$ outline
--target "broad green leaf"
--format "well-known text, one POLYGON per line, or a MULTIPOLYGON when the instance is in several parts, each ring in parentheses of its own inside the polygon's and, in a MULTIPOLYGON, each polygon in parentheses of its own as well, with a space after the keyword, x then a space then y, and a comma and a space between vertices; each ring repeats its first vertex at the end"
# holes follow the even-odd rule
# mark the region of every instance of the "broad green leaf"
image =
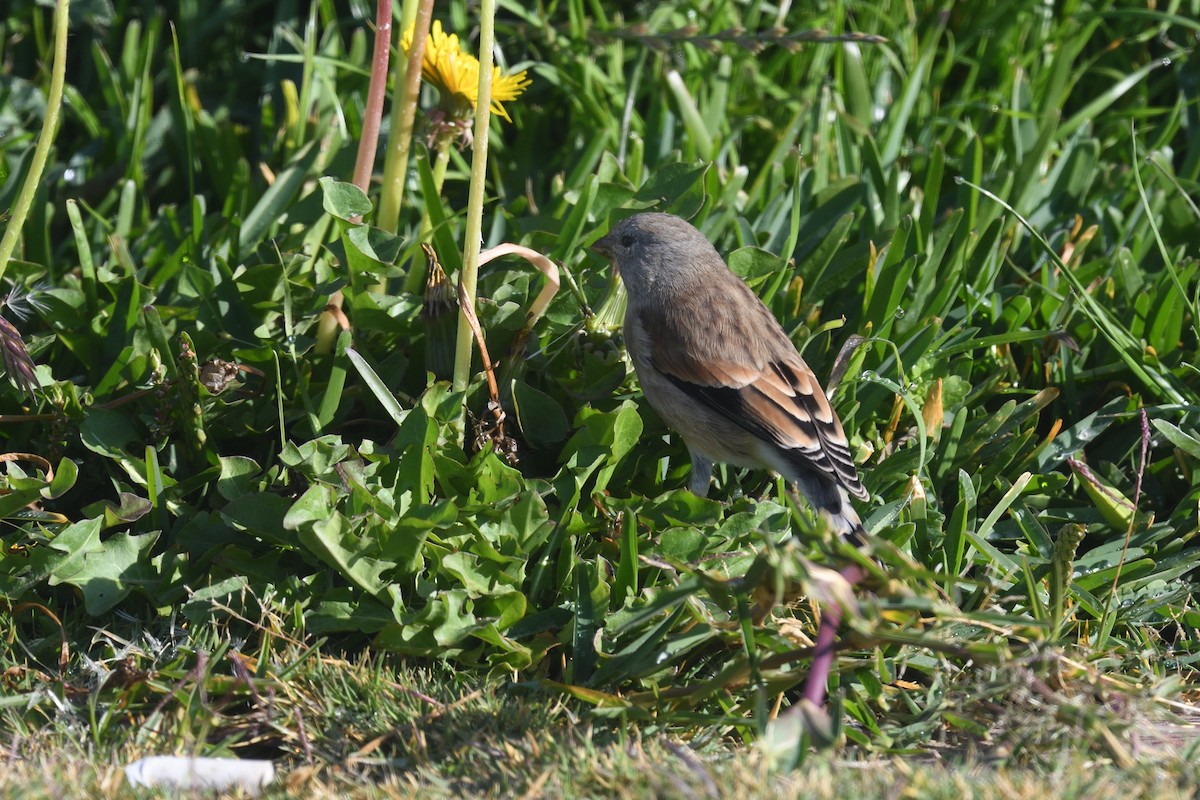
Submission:
POLYGON ((786 269, 786 263, 776 255, 757 247, 745 247, 737 250, 729 255, 728 264, 730 270, 747 282, 753 283, 755 279, 774 274, 786 269))
POLYGON ((217 491, 227 500, 233 500, 249 492, 253 491, 256 479, 261 475, 261 469, 255 460, 242 456, 220 458, 220 477, 216 483, 217 491))
POLYGON ((67 557, 52 563, 49 585, 53 586, 66 583, 82 590, 86 612, 94 617, 106 614, 126 597, 134 586, 146 583, 154 576, 155 569, 145 556, 158 539, 158 532, 136 536, 125 533, 118 533, 101 542, 99 538, 99 519, 92 519, 77 525, 82 526, 65 541, 61 534, 52 545, 57 549, 67 546, 72 546, 77 533, 80 538, 78 549, 73 549, 67 557))
POLYGON ((687 163, 677 162, 667 164, 654 172, 635 194, 634 200, 657 204, 660 210, 668 211, 686 219, 690 218, 702 207, 705 195, 702 177, 710 167, 707 162, 687 163))
POLYGON ((85 569, 84 560, 87 556, 102 551, 102 544, 100 540, 101 518, 90 518, 71 525, 62 530, 48 545, 53 554, 48 563, 48 568, 54 582, 64 582, 85 569))
POLYGON ((351 183, 344 182, 328 177, 323 177, 318 180, 322 191, 322 203, 326 212, 339 219, 349 221, 354 217, 361 217, 369 214, 372 209, 372 204, 363 191, 357 186, 351 183))
POLYGON ((643 430, 643 423, 633 404, 626 400, 612 420, 612 438, 607 462, 597 475, 594 492, 603 492, 623 459, 631 452, 638 442, 643 430))
POLYGON ((352 270, 360 272, 372 272, 378 274, 399 275, 404 273, 397 266, 409 243, 405 238, 368 225, 356 225, 345 231, 343 238, 347 259, 352 270))
POLYGON ((560 405, 549 396, 521 381, 513 379, 511 386, 512 396, 518 422, 523 435, 530 444, 536 447, 548 447, 565 439, 569 431, 569 422, 560 405))
MULTIPOLYGON (((393 565, 367 554, 377 553, 377 547, 352 531, 348 522, 338 512, 326 510, 324 518, 312 520, 298 526, 298 519, 305 514, 294 506, 285 519, 285 524, 289 527, 297 526, 297 532, 300 543, 309 551, 339 572, 341 576, 364 591, 381 599, 387 596, 382 574, 393 565)), ((296 505, 305 501, 303 497, 296 505)))

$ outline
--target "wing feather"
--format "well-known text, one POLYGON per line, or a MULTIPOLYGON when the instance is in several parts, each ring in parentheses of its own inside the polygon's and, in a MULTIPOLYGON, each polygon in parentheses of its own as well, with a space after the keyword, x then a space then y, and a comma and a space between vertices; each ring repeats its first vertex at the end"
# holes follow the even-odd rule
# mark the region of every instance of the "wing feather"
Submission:
POLYGON ((648 334, 649 361, 679 389, 736 424, 779 448, 780 454, 799 469, 824 474, 857 498, 869 497, 858 476, 845 433, 819 383, 771 313, 753 292, 731 272, 723 273, 729 278, 709 282, 694 306, 705 310, 707 318, 699 320, 675 307, 652 313, 644 308, 638 318, 648 334))

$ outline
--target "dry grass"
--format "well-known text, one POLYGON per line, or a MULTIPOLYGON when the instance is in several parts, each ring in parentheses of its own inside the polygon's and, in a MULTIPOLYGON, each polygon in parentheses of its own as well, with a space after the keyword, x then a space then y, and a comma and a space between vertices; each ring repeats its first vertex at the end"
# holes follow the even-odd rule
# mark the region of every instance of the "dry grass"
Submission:
POLYGON ((20 798, 67 797, 112 798, 128 795, 122 766, 147 755, 194 752, 206 744, 210 755, 218 733, 226 754, 275 759, 280 774, 268 797, 582 797, 1025 798, 1113 799, 1191 797, 1200 783, 1200 771, 1192 762, 1200 736, 1200 713, 1188 703, 1132 694, 1096 693, 1082 682, 1039 690, 1027 680, 1013 681, 1006 696, 994 697, 996 714, 989 731, 968 744, 960 732, 945 730, 934 737, 944 744, 906 753, 871 753, 852 747, 813 755, 795 772, 774 771, 757 748, 732 741, 726 728, 691 730, 689 740, 665 722, 608 720, 527 684, 469 683, 448 668, 413 667, 391 659, 312 657, 300 661, 294 675, 261 691, 262 704, 247 703, 240 709, 218 694, 220 683, 211 680, 208 691, 179 692, 165 706, 157 695, 130 695, 113 703, 127 709, 93 742, 86 705, 70 705, 41 721, 27 711, 4 746, 8 756, 0 780, 0 796, 20 798), (151 722, 159 733, 146 735, 151 722))
MULTIPOLYGON (((551 745, 550 758, 527 759, 523 742, 476 742, 473 747, 496 763, 496 770, 466 779, 433 763, 399 770, 362 764, 320 768, 299 765, 283 770, 267 797, 357 798, 558 797, 678 798, 771 797, 840 800, 847 797, 870 798, 1038 800, 1049 798, 1092 800, 1194 797, 1200 778, 1196 766, 1181 758, 1142 762, 1132 769, 1116 769, 1112 764, 1074 758, 1065 746, 1055 767, 1047 771, 991 766, 979 761, 950 764, 896 757, 853 760, 825 757, 812 760, 802 770, 786 775, 773 774, 752 750, 702 755, 664 737, 594 748, 577 736, 574 740, 551 745)), ((129 796, 118 757, 90 760, 83 751, 61 751, 10 761, 0 778, 0 794, 14 798, 113 798, 129 796)), ((141 796, 175 796, 164 791, 141 796)))

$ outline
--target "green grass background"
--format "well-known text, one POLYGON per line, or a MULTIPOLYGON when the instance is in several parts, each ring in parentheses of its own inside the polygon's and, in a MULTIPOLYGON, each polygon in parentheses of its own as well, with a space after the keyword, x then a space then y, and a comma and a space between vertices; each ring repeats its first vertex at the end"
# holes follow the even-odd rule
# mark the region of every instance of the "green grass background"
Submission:
MULTIPOLYGON (((514 258, 482 269, 478 309, 517 453, 512 465, 486 446, 487 392, 480 372, 463 395, 445 383, 449 327, 404 287, 428 215, 433 247, 451 277, 461 265, 470 150, 454 150, 442 193, 418 143, 397 235, 350 223, 336 181, 350 180, 369 76, 372 8, 364 3, 74 2, 64 118, 6 285, 5 313, 38 366, 36 398, 0 380, 1 517, 0 620, 5 791, 33 796, 120 791, 116 765, 148 753, 232 754, 280 759, 299 792, 730 795, 743 786, 813 797, 906 790, 910 796, 1169 796, 1195 787, 1189 689, 1197 656, 1197 347, 1200 3, 871 2, 498 3, 496 55, 506 70, 527 69, 533 84, 491 128, 484 243, 525 243, 563 265, 563 287, 527 342, 518 336, 545 278, 514 258), (826 541, 805 507, 764 474, 723 470, 708 500, 686 493, 686 451, 642 399, 620 343, 620 296, 607 266, 585 249, 615 218, 643 207, 689 216, 775 312, 820 377, 845 368, 834 397, 874 500, 861 509, 874 540, 863 555, 826 541), (830 727, 788 714, 804 676, 817 599, 834 590, 825 570, 853 558, 872 570, 836 669, 830 727), (327 353, 317 348, 319 315, 339 288, 352 326, 327 353), (232 385, 216 395, 201 378, 219 360, 238 366, 232 385)), ((12 206, 40 128, 51 61, 51 9, 16 0, 0 20, 0 210, 12 206)), ((435 6, 443 26, 474 43, 478 7, 455 0, 435 6)))

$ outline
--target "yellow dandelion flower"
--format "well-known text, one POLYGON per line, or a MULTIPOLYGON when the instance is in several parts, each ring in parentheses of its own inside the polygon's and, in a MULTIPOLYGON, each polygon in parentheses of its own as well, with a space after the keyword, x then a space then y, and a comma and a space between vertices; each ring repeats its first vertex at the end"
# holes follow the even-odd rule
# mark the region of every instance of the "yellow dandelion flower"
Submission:
MULTIPOLYGON (((472 113, 478 100, 479 60, 462 50, 457 35, 445 33, 440 22, 435 20, 426 43, 422 66, 422 77, 441 93, 443 110, 455 117, 463 117, 472 113)), ((505 76, 498 66, 493 68, 490 110, 507 121, 511 120, 502 103, 516 100, 531 82, 525 71, 505 76)), ((410 28, 402 37, 401 45, 406 53, 411 49, 414 29, 410 28)))

